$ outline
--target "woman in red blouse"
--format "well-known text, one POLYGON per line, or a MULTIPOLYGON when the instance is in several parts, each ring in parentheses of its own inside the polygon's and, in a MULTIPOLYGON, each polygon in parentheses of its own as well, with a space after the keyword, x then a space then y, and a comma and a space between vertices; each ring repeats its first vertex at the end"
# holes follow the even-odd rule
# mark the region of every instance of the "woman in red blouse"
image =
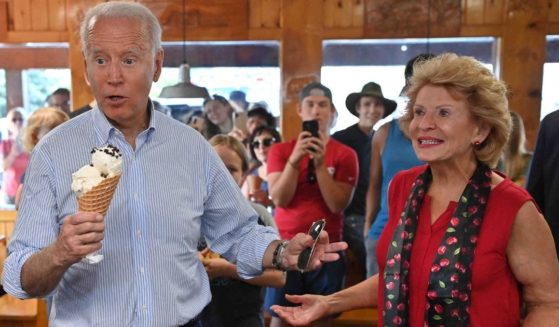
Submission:
POLYGON ((417 157, 428 164, 405 171, 395 176, 389 189, 389 221, 378 242, 377 257, 380 264, 380 273, 353 287, 328 296, 288 296, 289 301, 302 304, 296 308, 274 307, 277 314, 293 325, 305 325, 321 316, 367 306, 379 306, 379 326, 520 326, 522 301, 526 306, 525 326, 552 326, 559 321, 559 265, 549 227, 528 193, 504 176, 490 169, 495 165, 508 138, 511 126, 505 85, 499 81, 480 63, 469 57, 460 57, 454 54, 444 54, 415 66, 410 86, 408 109, 401 121, 408 128, 417 157))
POLYGON ((8 135, 4 135, 0 143, 1 152, 3 163, 2 193, 4 198, 4 203, 9 204, 14 204, 17 190, 21 182, 21 178, 26 169, 29 159, 29 155, 24 148, 20 133, 24 124, 24 118, 22 113, 17 107, 8 112, 6 117, 8 129, 8 135))

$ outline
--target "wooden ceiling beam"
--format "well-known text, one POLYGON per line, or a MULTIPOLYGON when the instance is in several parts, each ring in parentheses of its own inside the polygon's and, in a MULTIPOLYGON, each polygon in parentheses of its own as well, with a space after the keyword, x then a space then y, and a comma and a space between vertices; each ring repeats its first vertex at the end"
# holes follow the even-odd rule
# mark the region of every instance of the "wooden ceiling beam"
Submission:
POLYGON ((301 130, 301 120, 297 112, 299 101, 299 93, 306 84, 313 81, 320 81, 320 75, 322 63, 323 18, 323 0, 281 0, 282 15, 281 20, 283 24, 280 51, 281 91, 282 108, 281 117, 281 134, 286 141, 297 137, 301 130))
POLYGON ((49 43, 68 42, 68 32, 52 31, 8 31, 6 37, 3 41, 0 37, 0 41, 3 42, 13 44, 26 43, 30 42, 41 43, 49 43))
POLYGON ((68 68, 68 49, 63 47, 34 47, 32 48, 21 46, 11 47, 1 48, 0 55, 0 67, 4 69, 19 70, 33 68, 68 68))

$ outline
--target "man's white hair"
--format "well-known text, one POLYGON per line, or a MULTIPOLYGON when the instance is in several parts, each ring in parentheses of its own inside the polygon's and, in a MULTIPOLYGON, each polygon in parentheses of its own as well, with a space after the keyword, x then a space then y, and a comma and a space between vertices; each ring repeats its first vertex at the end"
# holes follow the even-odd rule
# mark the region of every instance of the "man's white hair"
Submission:
POLYGON ((152 12, 148 8, 141 4, 133 2, 122 2, 112 1, 99 4, 88 10, 80 27, 80 39, 83 53, 87 57, 89 49, 89 33, 97 21, 103 18, 127 18, 135 20, 141 23, 143 32, 149 39, 152 49, 153 54, 157 53, 161 48, 161 40, 162 30, 158 20, 152 12))

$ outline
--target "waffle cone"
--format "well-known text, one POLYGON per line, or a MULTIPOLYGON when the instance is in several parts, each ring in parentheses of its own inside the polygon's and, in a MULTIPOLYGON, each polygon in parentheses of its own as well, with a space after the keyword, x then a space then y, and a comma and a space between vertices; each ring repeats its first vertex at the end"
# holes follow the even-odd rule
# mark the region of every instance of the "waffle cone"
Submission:
POLYGON ((107 178, 100 183, 89 191, 84 193, 81 197, 78 198, 79 211, 95 212, 99 213, 104 216, 109 208, 112 198, 118 184, 120 178, 120 174, 116 176, 107 178))

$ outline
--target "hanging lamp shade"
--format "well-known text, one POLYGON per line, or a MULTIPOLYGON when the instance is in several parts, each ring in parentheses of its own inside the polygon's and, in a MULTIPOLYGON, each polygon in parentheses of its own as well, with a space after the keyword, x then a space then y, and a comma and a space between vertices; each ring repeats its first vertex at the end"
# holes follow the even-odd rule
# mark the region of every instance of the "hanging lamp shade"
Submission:
POLYGON ((164 87, 161 92, 160 97, 161 98, 209 98, 209 94, 206 88, 194 85, 190 81, 190 66, 186 63, 182 63, 179 68, 179 83, 171 86, 164 87))

